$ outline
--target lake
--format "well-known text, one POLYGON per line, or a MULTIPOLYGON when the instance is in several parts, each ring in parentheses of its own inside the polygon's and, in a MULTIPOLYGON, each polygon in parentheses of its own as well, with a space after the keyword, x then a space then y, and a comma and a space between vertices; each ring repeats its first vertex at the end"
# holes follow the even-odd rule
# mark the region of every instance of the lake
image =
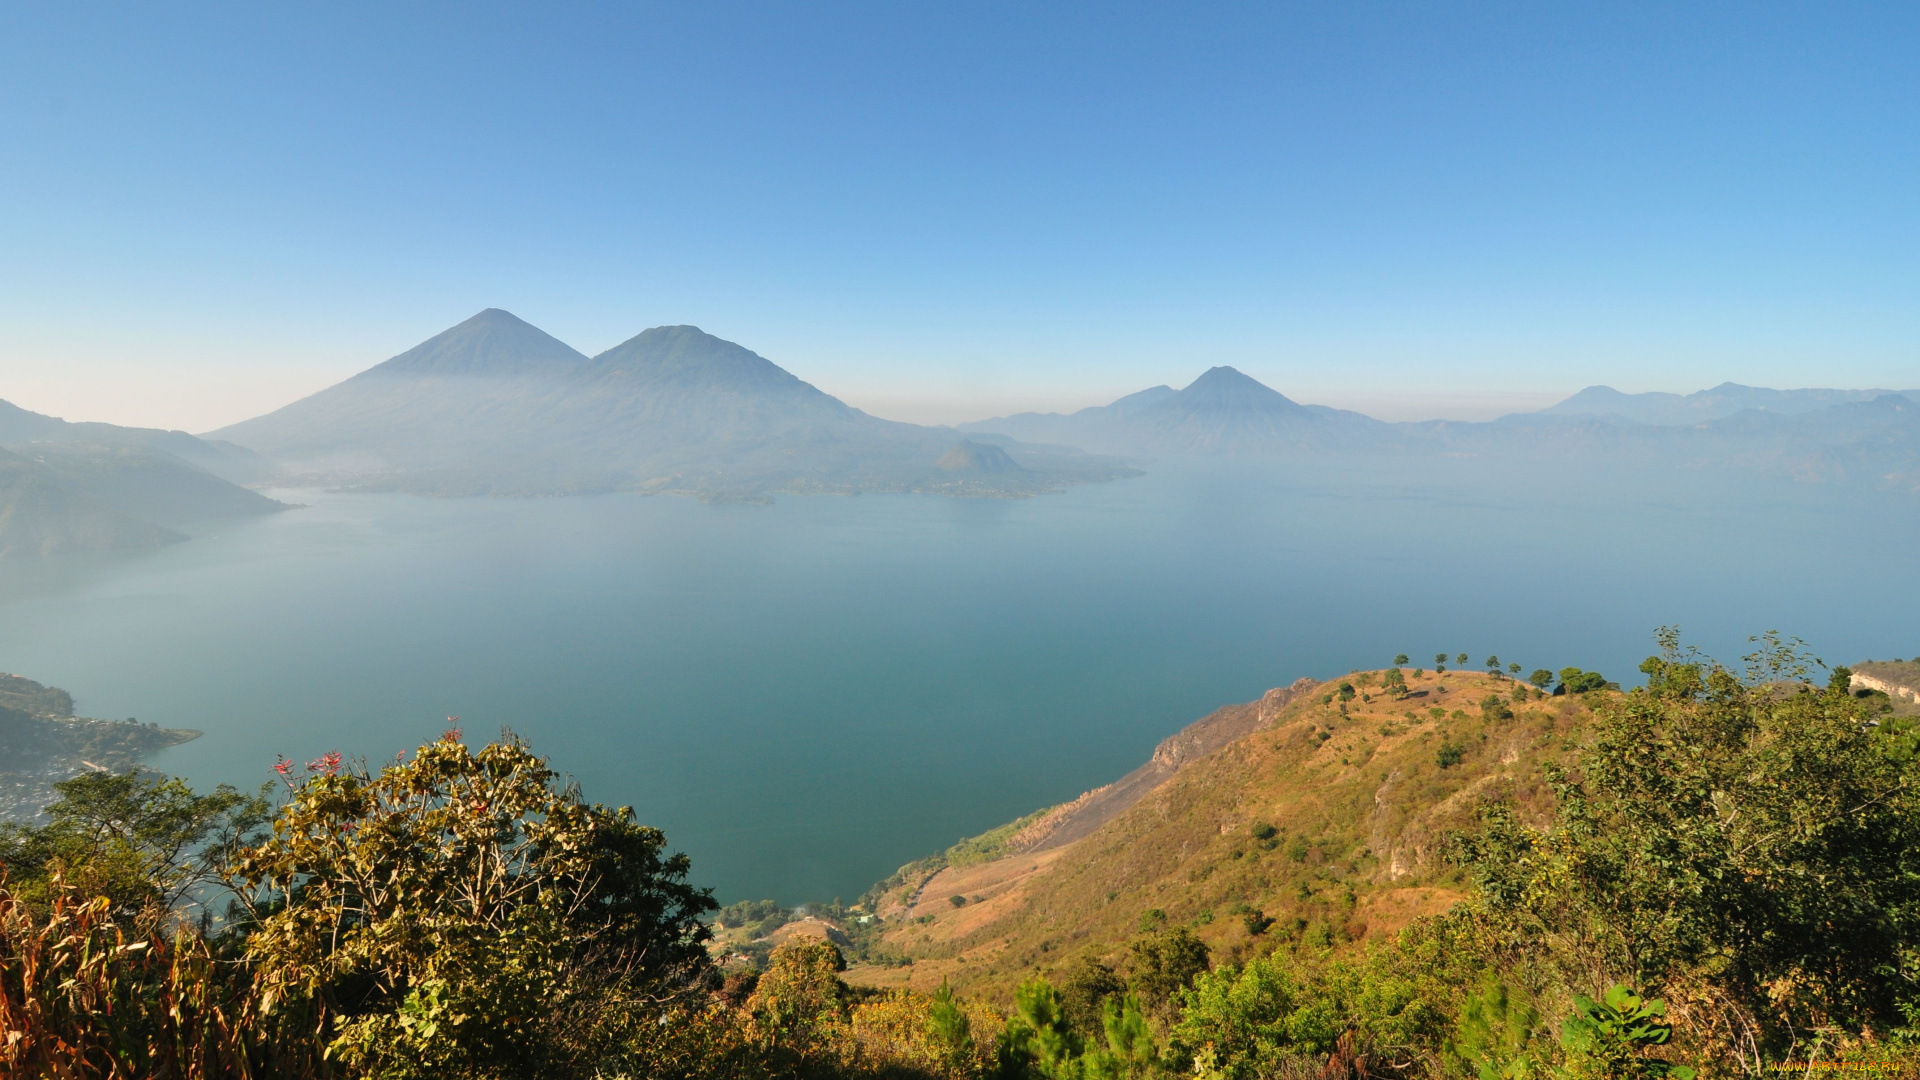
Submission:
POLYGON ((1554 668, 1576 664, 1630 683, 1658 625, 1675 623, 1716 656, 1738 658, 1749 634, 1780 628, 1835 663, 1920 653, 1920 499, 1823 487, 1745 485, 1705 475, 1618 477, 1477 463, 1155 467, 1144 477, 1027 500, 956 500, 921 496, 781 497, 768 507, 625 495, 525 501, 274 492, 307 508, 216 531, 150 556, 117 562, 13 564, 0 577, 0 666, 73 691, 83 713, 202 729, 206 737, 166 752, 154 764, 203 784, 259 785, 279 753, 302 762, 332 749, 378 761, 437 736, 454 714, 472 742, 510 725, 601 802, 628 804, 693 857, 696 878, 721 898, 849 899, 905 861, 1115 778, 1143 761, 1157 741, 1210 710, 1296 679, 1384 665, 1402 650, 1428 666, 1439 651, 1554 668))

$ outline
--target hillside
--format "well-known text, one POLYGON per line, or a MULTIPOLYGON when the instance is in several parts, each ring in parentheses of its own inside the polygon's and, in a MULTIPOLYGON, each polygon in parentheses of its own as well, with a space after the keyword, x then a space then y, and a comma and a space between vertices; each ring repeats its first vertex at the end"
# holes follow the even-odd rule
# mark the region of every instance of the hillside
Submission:
POLYGON ((76 553, 128 553, 148 550, 187 539, 186 532, 201 524, 273 513, 287 506, 238 485, 266 478, 271 469, 259 455, 232 444, 205 441, 183 432, 121 427, 102 423, 72 423, 0 402, 0 558, 38 557, 76 553))
POLYGON ((1912 660, 1863 661, 1852 666, 1852 684, 1856 690, 1865 689, 1887 694, 1891 704, 1901 713, 1920 714, 1920 657, 1912 660))
POLYGON ((1220 959, 1238 959, 1291 937, 1326 942, 1385 938, 1415 917, 1444 910, 1460 897, 1458 877, 1437 857, 1442 836, 1470 822, 1478 799, 1500 791, 1538 814, 1547 808, 1539 763, 1556 757, 1588 712, 1582 696, 1544 696, 1512 680, 1476 673, 1408 674, 1405 695, 1385 690, 1381 671, 1323 684, 1298 684, 1244 705, 1221 710, 1188 729, 1188 753, 1175 752, 1180 735, 1156 752, 1157 782, 1134 782, 1135 801, 1084 829, 1068 829, 1078 808, 1098 803, 1108 789, 986 835, 987 859, 949 858, 909 866, 867 899, 884 926, 873 954, 911 957, 911 965, 855 967, 848 978, 871 985, 954 986, 1002 999, 1029 972, 1060 969, 1084 954, 1116 962, 1126 939, 1144 927, 1190 924, 1220 959), (1215 745, 1204 737, 1209 729, 1234 736, 1215 745))
POLYGON ((119 512, 67 487, 49 469, 23 457, 0 450, 0 560, 82 553, 123 553, 147 550, 187 539, 179 533, 119 512))
POLYGON ((53 784, 87 770, 120 771, 135 767, 147 753, 196 738, 200 733, 141 724, 133 720, 113 721, 74 716, 72 695, 58 687, 49 687, 18 675, 0 673, 0 821, 31 821, 54 799, 53 784))
POLYGON ((203 523, 262 515, 286 509, 285 505, 231 483, 170 454, 133 445, 97 445, 67 442, 33 442, 0 451, 0 558, 11 559, 85 553, 133 553, 187 540, 184 530, 203 523))
POLYGON ((957 469, 940 464, 962 441, 953 430, 884 421, 854 409, 744 347, 688 326, 654 327, 590 359, 505 311, 489 309, 402 354, 315 395, 214 434, 270 456, 294 477, 357 490, 400 490, 443 495, 543 495, 622 490, 747 498, 780 491, 841 493, 922 491, 946 494, 1020 496, 1133 474, 1127 467, 1064 448, 999 446, 1013 467, 957 469))
POLYGON ((27 410, 0 400, 0 445, 12 449, 47 445, 130 448, 172 457, 234 484, 258 483, 271 477, 271 465, 258 454, 232 443, 199 439, 185 432, 126 427, 98 422, 71 422, 27 410))

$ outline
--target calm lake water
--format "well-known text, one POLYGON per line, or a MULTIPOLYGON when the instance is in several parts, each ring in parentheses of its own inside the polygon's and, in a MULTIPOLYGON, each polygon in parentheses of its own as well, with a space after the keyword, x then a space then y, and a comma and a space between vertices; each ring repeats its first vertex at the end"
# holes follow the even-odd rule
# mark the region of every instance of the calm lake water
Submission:
POLYGON ((1117 777, 1146 758, 1155 742, 1202 714, 1296 679, 1384 665, 1401 650, 1428 665, 1440 650, 1556 668, 1574 663, 1631 682, 1656 626, 1673 622, 1716 656, 1739 657, 1749 634, 1776 628, 1805 638, 1831 662, 1920 654, 1920 499, 1807 487, 1735 487, 1701 476, 1624 480, 1446 465, 1363 468, 1156 466, 1146 477, 1018 502, 917 497, 783 497, 770 507, 624 495, 525 502, 276 492, 310 507, 214 532, 148 557, 108 564, 14 564, 0 583, 0 667, 71 689, 84 713, 202 729, 207 734, 155 762, 198 783, 260 784, 278 753, 302 761, 333 749, 378 760, 437 736, 453 714, 472 742, 510 724, 602 802, 629 804, 664 830, 721 898, 850 899, 902 862, 1117 777))

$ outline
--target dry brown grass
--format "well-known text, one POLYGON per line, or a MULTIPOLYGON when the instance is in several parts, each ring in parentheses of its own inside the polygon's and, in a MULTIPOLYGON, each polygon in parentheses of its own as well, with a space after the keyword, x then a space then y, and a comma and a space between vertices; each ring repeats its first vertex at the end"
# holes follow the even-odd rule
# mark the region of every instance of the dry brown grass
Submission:
POLYGON ((958 989, 1004 1001, 1022 978, 1057 969, 1084 952, 1117 963, 1148 912, 1159 909, 1169 925, 1191 924, 1222 961, 1266 952, 1288 937, 1330 937, 1337 943, 1388 936, 1416 918, 1444 911, 1461 897, 1457 874, 1438 857, 1446 833, 1471 824, 1482 800, 1512 798, 1525 815, 1543 821, 1551 808, 1539 764, 1558 757, 1588 712, 1581 698, 1533 698, 1514 704, 1515 681, 1466 671, 1408 676, 1408 697, 1388 695, 1375 671, 1332 681, 1298 698, 1253 733, 1181 768, 1170 780, 1093 834, 1062 848, 942 871, 927 883, 910 912, 900 907, 906 887, 892 896, 887 944, 915 960, 909 968, 852 970, 850 980, 930 989, 946 978, 958 989), (1484 716, 1480 702, 1496 693, 1510 704, 1512 718, 1484 716), (1261 934, 1249 933, 1245 911, 1260 911, 1275 922, 1261 934), (1449 742, 1462 748, 1459 763, 1441 768, 1437 751, 1449 742), (1358 694, 1343 708, 1336 687, 1352 682, 1358 694), (1262 825, 1278 830, 1264 841, 1255 834, 1262 825), (970 901, 957 908, 947 898, 957 893, 970 901))

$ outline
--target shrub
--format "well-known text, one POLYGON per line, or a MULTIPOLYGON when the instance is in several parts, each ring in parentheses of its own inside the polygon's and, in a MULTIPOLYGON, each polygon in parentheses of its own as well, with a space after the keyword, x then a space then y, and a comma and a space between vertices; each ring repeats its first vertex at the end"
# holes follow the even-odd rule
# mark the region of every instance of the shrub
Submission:
POLYGON ((270 839, 244 853, 233 880, 249 920, 244 952, 260 978, 263 1010, 283 1002, 312 1003, 331 1055, 349 1067, 388 1076, 543 1076, 578 1068, 602 1050, 601 1018, 631 997, 671 998, 706 964, 704 915, 716 907, 706 892, 686 884, 687 859, 665 853, 662 833, 634 823, 630 811, 586 804, 518 740, 509 737, 473 753, 453 733, 373 775, 330 758, 289 786, 270 839))
POLYGON ((1208 970, 1210 958, 1209 948, 1188 928, 1177 927, 1170 930, 1137 938, 1129 944, 1129 985, 1150 1010, 1168 1019, 1175 1011, 1179 994, 1191 986, 1195 977, 1208 970))
POLYGON ((1101 1031, 1105 1006, 1109 1000, 1125 994, 1127 987, 1125 981, 1110 967, 1089 956, 1083 956, 1067 973, 1062 980, 1058 992, 1064 1014, 1073 1028, 1085 1037, 1094 1037, 1101 1031))
POLYGON ((1457 843, 1496 924, 1517 937, 1551 936, 1564 971, 1617 971, 1624 982, 1687 993, 1689 1024, 1704 1052, 1761 1068, 1755 1050, 1770 1056, 1792 1053, 1812 1028, 1832 1039, 1859 1032, 1889 1032, 1920 1011, 1913 959, 1920 950, 1920 776, 1913 759, 1895 753, 1853 700, 1805 681, 1812 662, 1792 644, 1766 637, 1742 676, 1679 648, 1676 636, 1662 633, 1663 655, 1650 660, 1648 686, 1602 704, 1596 711, 1591 744, 1567 768, 1548 770, 1560 817, 1547 829, 1527 829, 1510 811, 1491 807, 1480 832, 1457 843))

